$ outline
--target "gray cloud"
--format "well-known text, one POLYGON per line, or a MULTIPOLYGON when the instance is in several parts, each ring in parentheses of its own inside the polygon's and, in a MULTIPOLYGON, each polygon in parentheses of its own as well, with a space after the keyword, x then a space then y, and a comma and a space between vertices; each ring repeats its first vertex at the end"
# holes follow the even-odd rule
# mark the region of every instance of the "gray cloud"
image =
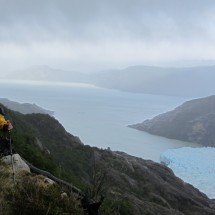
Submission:
POLYGON ((12 67, 10 61, 14 62, 14 67, 35 64, 48 64, 69 69, 73 67, 79 69, 116 67, 121 67, 136 64, 158 64, 164 62, 191 60, 214 60, 215 56, 214 47, 215 29, 214 25, 215 17, 215 2, 211 0, 202 1, 200 0, 191 0, 187 1, 183 0, 132 0, 81 0, 77 1, 73 0, 48 0, 44 1, 40 0, 0 0, 1 5, 0 10, 0 62, 2 66, 8 67, 12 67))

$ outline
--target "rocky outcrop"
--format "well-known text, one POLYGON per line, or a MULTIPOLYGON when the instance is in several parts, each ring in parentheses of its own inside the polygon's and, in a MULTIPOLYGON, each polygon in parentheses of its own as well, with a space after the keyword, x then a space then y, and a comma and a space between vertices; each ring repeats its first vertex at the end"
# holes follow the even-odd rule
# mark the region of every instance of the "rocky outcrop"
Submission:
POLYGON ((44 184, 52 184, 57 183, 62 186, 64 186, 70 188, 71 191, 80 195, 81 196, 83 196, 82 191, 77 188, 70 183, 69 183, 54 176, 50 173, 34 166, 30 163, 24 159, 18 154, 13 154, 11 160, 11 155, 8 155, 1 158, 1 161, 2 163, 12 167, 15 175, 18 174, 23 171, 31 173, 32 172, 38 174, 39 177, 40 175, 42 179, 44 184))
POLYGON ((26 163, 20 156, 19 154, 14 154, 13 153, 12 158, 11 160, 11 155, 4 156, 1 160, 1 161, 7 165, 11 165, 12 167, 12 163, 14 168, 14 169, 16 173, 20 173, 18 172, 23 171, 30 172, 30 168, 29 167, 26 163))
POLYGON ((141 123, 135 125, 131 125, 130 127, 157 135, 173 139, 176 139, 191 142, 195 142, 201 144, 205 146, 215 146, 215 131, 214 133, 215 127, 215 96, 209 96, 209 97, 197 99, 186 102, 182 105, 178 107, 174 110, 160 115, 150 120, 147 120, 141 123))

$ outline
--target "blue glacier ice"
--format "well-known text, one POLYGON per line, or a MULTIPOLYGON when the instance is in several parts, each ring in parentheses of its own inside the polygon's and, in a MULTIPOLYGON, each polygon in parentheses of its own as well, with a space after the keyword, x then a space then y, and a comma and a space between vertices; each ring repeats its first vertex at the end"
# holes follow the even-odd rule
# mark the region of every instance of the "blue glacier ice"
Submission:
POLYGON ((174 174, 180 178, 184 181, 192 185, 197 188, 202 192, 206 194, 210 198, 215 198, 215 148, 209 147, 195 148, 187 147, 183 147, 178 149, 169 149, 162 153, 160 157, 160 161, 173 170, 174 174))

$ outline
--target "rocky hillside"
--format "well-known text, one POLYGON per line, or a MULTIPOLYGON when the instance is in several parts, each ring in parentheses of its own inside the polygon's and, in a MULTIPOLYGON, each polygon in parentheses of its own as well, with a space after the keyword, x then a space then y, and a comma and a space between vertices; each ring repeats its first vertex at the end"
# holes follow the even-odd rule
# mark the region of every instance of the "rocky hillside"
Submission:
POLYGON ((174 110, 160 115, 150 120, 147 120, 142 123, 130 126, 130 127, 157 135, 169 138, 181 140, 191 142, 195 142, 201 144, 205 146, 215 146, 215 96, 210 96, 203 98, 197 99, 186 102, 174 110))
POLYGON ((189 184, 176 177, 170 169, 160 164, 154 162, 131 156, 121 152, 115 152, 108 150, 103 150, 85 145, 76 137, 68 133, 58 121, 48 115, 40 114, 29 114, 25 115, 6 109, 6 116, 13 122, 14 128, 12 135, 17 152, 28 161, 40 168, 49 171, 56 176, 72 183, 92 198, 96 199, 103 195, 105 199, 100 209, 102 214, 106 215, 113 214, 128 215, 126 214, 136 215, 140 214, 183 215, 195 214, 204 215, 215 214, 215 202, 189 184))

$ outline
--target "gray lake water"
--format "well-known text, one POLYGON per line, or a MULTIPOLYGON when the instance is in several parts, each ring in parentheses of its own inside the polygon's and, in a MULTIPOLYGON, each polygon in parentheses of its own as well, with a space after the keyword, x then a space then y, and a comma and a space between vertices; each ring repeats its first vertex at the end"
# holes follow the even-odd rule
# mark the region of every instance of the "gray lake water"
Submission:
POLYGON ((74 135, 79 136, 83 143, 87 145, 94 146, 105 149, 109 147, 113 150, 123 151, 129 154, 151 160, 159 161, 160 154, 167 149, 178 148, 185 146, 190 146, 195 147, 199 145, 160 137, 136 130, 128 127, 128 125, 138 123, 170 110, 190 99, 186 98, 164 96, 141 94, 137 94, 99 88, 87 85, 83 85, 75 84, 67 85, 56 83, 51 84, 47 83, 40 84, 35 82, 0 81, 1 96, 0 97, 23 103, 23 102, 34 103, 44 108, 55 111, 54 117, 64 126, 66 130, 74 135))

